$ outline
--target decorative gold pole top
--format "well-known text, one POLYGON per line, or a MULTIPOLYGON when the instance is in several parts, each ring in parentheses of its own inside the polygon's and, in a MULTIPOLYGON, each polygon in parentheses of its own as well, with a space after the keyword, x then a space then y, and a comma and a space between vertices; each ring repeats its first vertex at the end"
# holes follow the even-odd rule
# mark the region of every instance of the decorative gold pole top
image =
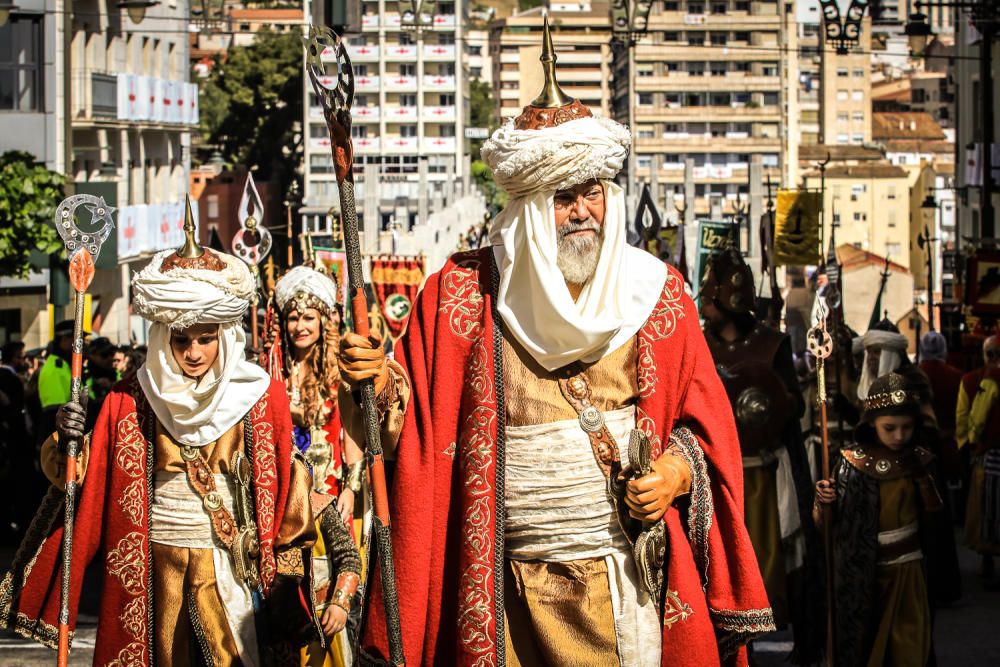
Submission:
POLYGON ((557 59, 550 30, 547 12, 543 19, 543 30, 542 49, 540 59, 543 68, 544 84, 541 93, 532 101, 531 105, 538 108, 558 108, 572 103, 574 99, 561 90, 556 79, 555 64, 557 59))
POLYGON ((194 224, 191 206, 190 196, 186 196, 186 205, 184 229, 186 238, 183 247, 177 250, 177 256, 187 259, 194 259, 200 257, 204 254, 204 250, 197 242, 195 236, 196 229, 194 224))

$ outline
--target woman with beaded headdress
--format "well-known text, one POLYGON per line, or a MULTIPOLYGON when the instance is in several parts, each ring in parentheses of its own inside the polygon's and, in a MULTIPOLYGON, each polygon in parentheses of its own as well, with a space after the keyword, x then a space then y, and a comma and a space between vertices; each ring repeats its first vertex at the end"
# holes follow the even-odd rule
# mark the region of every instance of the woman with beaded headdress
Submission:
POLYGON ((328 651, 316 643, 306 648, 303 657, 303 665, 351 665, 350 643, 340 632, 345 626, 360 576, 360 558, 348 525, 353 517, 355 500, 363 483, 364 463, 363 454, 353 440, 344 437, 336 398, 340 377, 337 355, 339 346, 342 311, 335 279, 308 266, 297 266, 287 273, 275 284, 272 341, 267 361, 271 376, 284 383, 289 395, 296 448, 303 454, 312 471, 312 506, 320 536, 314 548, 314 584, 324 632, 332 640, 328 651))
POLYGON ((151 323, 146 363, 111 389, 92 430, 85 432, 83 407, 69 402, 59 412, 56 431, 43 446, 41 467, 53 484, 5 578, 0 583, 0 625, 55 648, 62 587, 69 588, 69 627, 75 627, 85 571, 91 562, 102 570, 100 607, 94 665, 228 665, 295 664, 299 644, 319 631, 304 584, 309 552, 315 540, 308 471, 300 458, 294 458, 287 398, 283 386, 244 358, 247 338, 242 322, 256 288, 248 267, 236 257, 197 246, 189 204, 185 247, 158 253, 132 280, 135 311, 151 323), (62 481, 65 458, 57 443, 80 438, 83 443, 78 469, 79 503, 74 525, 71 576, 65 583, 61 577, 62 481))

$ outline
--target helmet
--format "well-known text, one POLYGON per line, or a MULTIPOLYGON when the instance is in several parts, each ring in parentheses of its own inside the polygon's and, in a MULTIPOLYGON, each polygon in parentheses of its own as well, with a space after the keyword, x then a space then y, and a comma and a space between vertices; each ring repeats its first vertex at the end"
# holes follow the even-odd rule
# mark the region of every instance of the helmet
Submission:
POLYGON ((718 307, 730 313, 745 314, 755 310, 755 292, 754 277, 751 269, 737 249, 730 247, 714 253, 710 256, 707 269, 700 291, 701 298, 713 300, 718 307))

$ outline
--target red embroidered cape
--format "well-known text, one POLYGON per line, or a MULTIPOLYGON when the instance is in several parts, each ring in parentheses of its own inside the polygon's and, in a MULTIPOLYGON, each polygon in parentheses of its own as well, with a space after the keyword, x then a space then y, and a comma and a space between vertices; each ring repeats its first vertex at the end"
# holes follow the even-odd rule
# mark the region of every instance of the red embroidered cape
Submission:
MULTIPOLYGON (((153 563, 148 539, 155 442, 152 437, 154 416, 134 376, 118 383, 105 400, 92 434, 85 480, 79 493, 74 538, 71 590, 70 627, 74 629, 85 568, 97 557, 104 563, 100 614, 93 664, 150 665, 153 645, 153 563)), ((62 494, 51 489, 10 569, 0 584, 0 624, 56 649, 61 586, 62 494)), ((284 386, 275 381, 249 413, 254 436, 253 461, 256 510, 261 551, 260 572, 266 593, 277 571, 273 546, 282 520, 290 482, 291 452, 290 414, 284 386)))
MULTIPOLYGON (((502 417, 504 413, 500 321, 494 310, 495 265, 489 248, 453 255, 440 272, 428 278, 396 357, 409 374, 412 394, 399 444, 391 499, 393 539, 406 663, 413 665, 499 665, 504 663, 503 568, 504 457, 502 417)), ((656 457, 671 438, 692 467, 692 491, 684 511, 672 507, 665 517, 669 538, 662 664, 674 667, 746 663, 744 644, 752 637, 775 628, 752 546, 744 526, 741 454, 731 409, 701 331, 694 302, 685 294, 683 278, 671 267, 658 304, 639 334, 637 426, 650 435, 656 457)), ((380 577, 375 569, 362 645, 363 661, 380 662, 388 656, 380 577)))

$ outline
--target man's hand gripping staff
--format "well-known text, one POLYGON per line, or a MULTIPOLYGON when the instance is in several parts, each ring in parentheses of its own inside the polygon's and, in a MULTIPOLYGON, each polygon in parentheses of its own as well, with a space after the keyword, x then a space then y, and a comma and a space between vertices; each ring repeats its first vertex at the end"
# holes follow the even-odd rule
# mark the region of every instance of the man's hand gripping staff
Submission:
MULTIPOLYGON (((362 339, 369 339, 368 307, 365 297, 353 178, 353 149, 351 141, 351 108, 354 92, 353 70, 344 43, 330 29, 312 26, 306 41, 307 60, 310 82, 323 106, 325 119, 330 133, 335 172, 339 188, 343 235, 348 267, 349 289, 355 334, 362 339), (327 63, 336 66, 336 76, 327 76, 327 63)), ((381 442, 379 413, 376 404, 377 389, 385 387, 384 359, 379 373, 358 375, 352 367, 345 369, 345 378, 360 392, 366 438, 365 446, 374 508, 373 533, 380 565, 390 658, 392 665, 405 665, 402 643, 390 527, 390 521, 381 442)), ((379 347, 380 341, 372 340, 372 351, 379 347)), ((349 333, 345 340, 354 340, 349 333)))
POLYGON ((60 443, 66 450, 64 531, 63 536, 61 590, 57 663, 61 667, 68 664, 69 645, 70 599, 71 573, 77 480, 77 463, 83 432, 83 412, 79 405, 81 398, 83 355, 83 329, 85 294, 94 277, 95 263, 103 244, 111 234, 114 224, 112 213, 114 209, 106 204, 103 198, 90 195, 73 195, 62 201, 56 209, 55 226, 65 245, 68 254, 70 283, 75 291, 75 307, 71 370, 71 396, 68 410, 61 410, 59 418, 59 429, 64 440, 60 443), (76 210, 84 206, 91 214, 91 229, 87 231, 78 227, 75 220, 76 210))

